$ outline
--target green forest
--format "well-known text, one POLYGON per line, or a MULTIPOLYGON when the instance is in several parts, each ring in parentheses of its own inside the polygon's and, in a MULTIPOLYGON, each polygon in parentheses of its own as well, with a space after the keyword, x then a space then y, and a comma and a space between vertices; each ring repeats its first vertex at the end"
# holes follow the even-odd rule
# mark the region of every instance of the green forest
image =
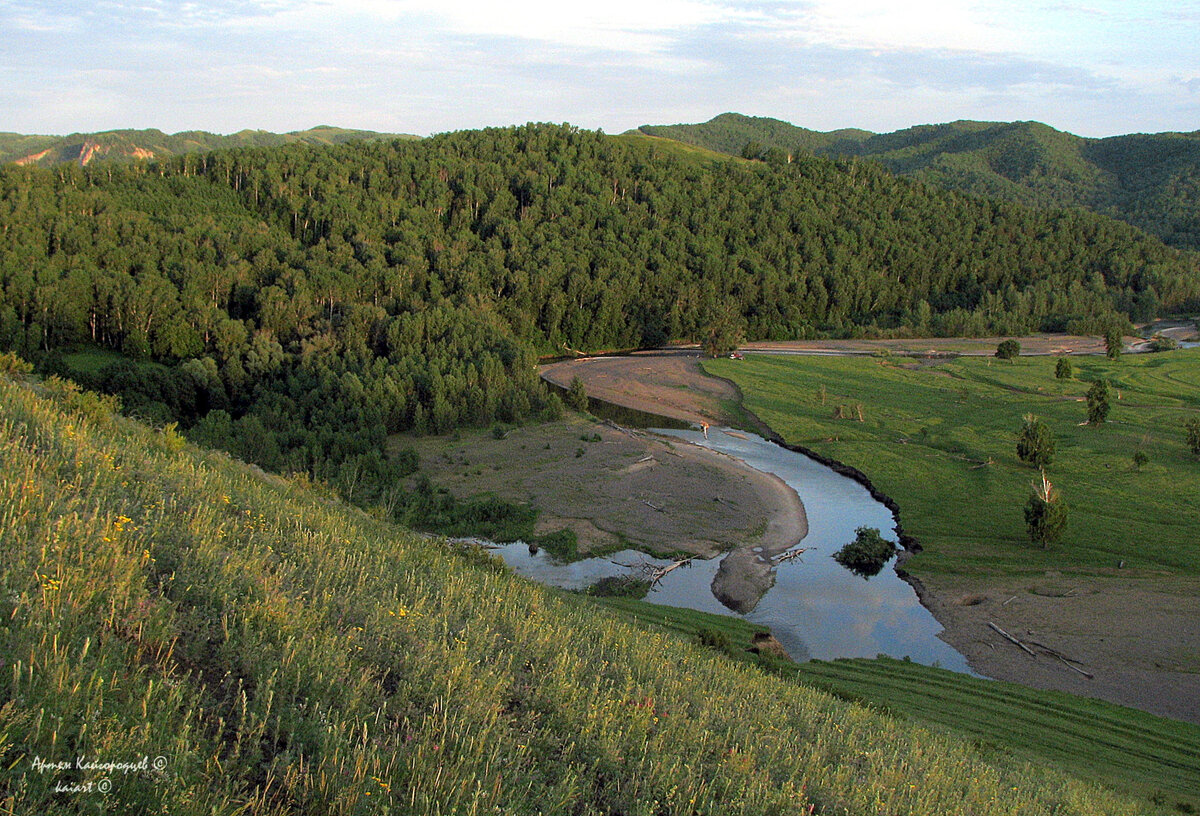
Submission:
POLYGON ((734 155, 785 161, 788 153, 812 153, 830 157, 845 156, 878 162, 896 174, 910 176, 943 188, 1040 207, 1082 207, 1132 224, 1181 249, 1200 250, 1200 132, 1184 133, 1133 134, 1099 139, 1082 138, 1036 122, 961 122, 918 126, 882 135, 855 129, 817 132, 774 119, 725 113, 705 123, 689 125, 642 126, 641 133, 673 139, 734 155))
MULTIPOLYGON (((410 456, 384 457, 384 438, 397 431, 434 432, 556 414, 563 408, 537 377, 538 357, 565 353, 656 346, 671 340, 694 340, 723 325, 750 340, 824 336, 1021 334, 1036 330, 1090 332, 1175 310, 1200 308, 1198 262, 1127 225, 1083 211, 1035 209, 967 196, 896 177, 875 163, 807 157, 781 165, 724 157, 639 137, 613 137, 564 125, 535 125, 460 132, 424 139, 252 148, 182 155, 154 163, 0 168, 0 346, 34 361, 41 369, 119 395, 126 411, 161 425, 174 421, 192 438, 278 472, 307 473, 355 501, 382 505, 409 521, 459 512, 425 483, 410 495, 396 484, 417 466, 410 456)), ((484 507, 468 511, 490 517, 510 511, 484 507)))
POLYGON ((168 134, 156 129, 127 129, 61 136, 0 133, 0 163, 13 162, 49 167, 66 162, 84 165, 95 162, 132 162, 148 159, 163 159, 182 153, 202 153, 242 147, 273 147, 294 143, 317 145, 338 144, 351 141, 418 137, 328 126, 318 126, 302 131, 294 131, 280 134, 261 130, 243 130, 226 136, 203 131, 190 131, 168 134))

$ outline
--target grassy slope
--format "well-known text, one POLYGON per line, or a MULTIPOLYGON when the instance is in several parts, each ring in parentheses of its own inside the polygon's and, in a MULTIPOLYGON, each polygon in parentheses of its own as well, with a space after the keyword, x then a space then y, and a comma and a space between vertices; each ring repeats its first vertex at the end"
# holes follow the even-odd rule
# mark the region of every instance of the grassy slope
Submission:
POLYGON ((749 355, 745 361, 716 360, 705 364, 709 372, 732 379, 744 390, 747 406, 790 443, 799 444, 865 471, 880 490, 899 502, 903 527, 926 548, 906 565, 914 572, 1036 573, 1050 568, 1109 575, 1125 560, 1125 578, 1171 574, 1194 576, 1200 572, 1200 550, 1195 545, 1195 530, 1200 527, 1200 506, 1180 497, 1200 495, 1200 464, 1185 446, 1181 422, 1200 408, 1200 350, 1158 355, 1128 356, 1116 362, 1096 357, 1074 359, 1075 380, 1055 380, 1053 358, 1020 358, 1011 364, 984 358, 963 358, 933 366, 910 367, 912 361, 886 358, 792 358, 749 355), (1031 412, 1046 421, 1057 439, 1057 455, 1047 475, 1064 494, 1071 507, 1065 540, 1046 551, 1028 545, 1022 510, 1036 472, 1016 459, 1015 442, 1022 416, 1031 412), (1083 397, 1091 380, 1106 376, 1115 387, 1109 422, 1099 427, 1079 425, 1087 417, 1083 397), (837 406, 862 404, 865 421, 832 418, 837 406), (1130 457, 1141 445, 1151 462, 1137 472, 1130 457))
POLYGON ((0 657, 0 768, 0 811, 14 813, 134 812, 367 814, 390 804, 399 813, 754 813, 867 813, 1136 813, 1137 805, 1043 768, 1014 763, 987 764, 969 745, 910 726, 637 627, 514 577, 481 554, 422 539, 293 484, 110 415, 85 397, 63 392, 58 402, 83 406, 66 414, 49 400, 0 376, 0 657), (97 781, 98 772, 35 772, 32 757, 53 761, 81 755, 114 762, 162 756, 164 768, 115 777, 108 794, 55 794, 56 782, 97 781))
POLYGON ((849 699, 862 701, 928 726, 941 726, 957 734, 980 740, 980 744, 1036 762, 1053 763, 1079 775, 1171 807, 1200 809, 1200 727, 1097 700, 1051 691, 1036 690, 1012 683, 980 679, 889 658, 804 662, 795 671, 801 681, 849 699))
POLYGON ((718 633, 727 640, 727 653, 735 659, 763 666, 783 676, 929 727, 972 739, 988 756, 1011 757, 1068 768, 1071 772, 1168 809, 1200 808, 1200 727, 1094 699, 979 678, 890 658, 795 662, 750 654, 753 635, 766 629, 737 618, 702 613, 623 598, 605 598, 596 600, 640 623, 695 639, 701 632, 718 633))

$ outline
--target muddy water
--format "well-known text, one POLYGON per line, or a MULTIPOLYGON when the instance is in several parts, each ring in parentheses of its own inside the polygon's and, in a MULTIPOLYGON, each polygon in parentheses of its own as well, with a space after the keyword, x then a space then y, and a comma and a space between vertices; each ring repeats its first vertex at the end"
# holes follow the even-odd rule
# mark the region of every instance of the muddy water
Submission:
MULTIPOLYGON (((911 586, 900 579, 890 564, 876 576, 865 580, 840 566, 831 555, 854 538, 858 526, 877 527, 885 537, 895 542, 894 516, 858 483, 805 456, 787 450, 751 433, 711 427, 707 439, 697 430, 661 429, 657 431, 744 461, 756 469, 775 474, 795 490, 805 504, 810 533, 798 546, 809 551, 777 568, 775 583, 750 614, 738 616, 769 627, 791 656, 798 660, 887 655, 969 673, 965 658, 937 637, 943 628, 919 602, 911 586)), ((545 553, 531 554, 523 543, 501 547, 497 551, 515 571, 546 584, 579 589, 605 576, 629 574, 628 565, 644 561, 667 563, 632 551, 566 564, 555 564, 545 553)), ((672 571, 646 599, 651 602, 723 614, 733 614, 713 596, 710 585, 721 560, 717 558, 672 571)))

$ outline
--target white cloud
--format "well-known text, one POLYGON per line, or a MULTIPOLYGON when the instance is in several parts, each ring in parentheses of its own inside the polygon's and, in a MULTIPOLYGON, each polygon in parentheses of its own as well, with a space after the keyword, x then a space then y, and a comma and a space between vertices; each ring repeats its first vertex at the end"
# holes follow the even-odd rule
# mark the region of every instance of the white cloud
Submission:
POLYGON ((902 3, 891 0, 814 0, 804 20, 809 40, 846 47, 889 50, 896 49, 947 49, 991 53, 1013 51, 1019 47, 1019 33, 1004 25, 995 3, 930 0, 908 0, 902 3))

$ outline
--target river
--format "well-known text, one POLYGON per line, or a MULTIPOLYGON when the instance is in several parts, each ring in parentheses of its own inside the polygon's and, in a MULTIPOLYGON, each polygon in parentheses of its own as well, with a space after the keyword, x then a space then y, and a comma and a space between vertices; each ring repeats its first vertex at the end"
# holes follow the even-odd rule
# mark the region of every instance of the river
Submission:
MULTIPOLYGON (((776 581, 750 613, 737 616, 768 627, 795 660, 886 655, 973 674, 964 657, 937 637, 943 628, 920 603, 912 587, 899 577, 891 564, 869 580, 852 573, 833 560, 832 554, 853 539, 859 526, 878 528, 886 539, 896 542, 895 517, 860 484, 801 454, 795 453, 757 435, 725 428, 710 428, 707 440, 699 430, 657 429, 656 433, 677 438, 740 459, 756 469, 775 474, 796 491, 805 505, 810 532, 798 546, 808 550, 802 555, 777 567, 776 581)), ((607 576, 630 574, 628 565, 645 561, 660 564, 670 563, 632 551, 565 564, 555 563, 544 551, 532 555, 526 545, 519 543, 498 547, 497 552, 516 572, 549 585, 577 590, 607 576)), ((710 586, 720 563, 720 557, 671 571, 647 597, 649 602, 733 616, 713 595, 710 586)))

